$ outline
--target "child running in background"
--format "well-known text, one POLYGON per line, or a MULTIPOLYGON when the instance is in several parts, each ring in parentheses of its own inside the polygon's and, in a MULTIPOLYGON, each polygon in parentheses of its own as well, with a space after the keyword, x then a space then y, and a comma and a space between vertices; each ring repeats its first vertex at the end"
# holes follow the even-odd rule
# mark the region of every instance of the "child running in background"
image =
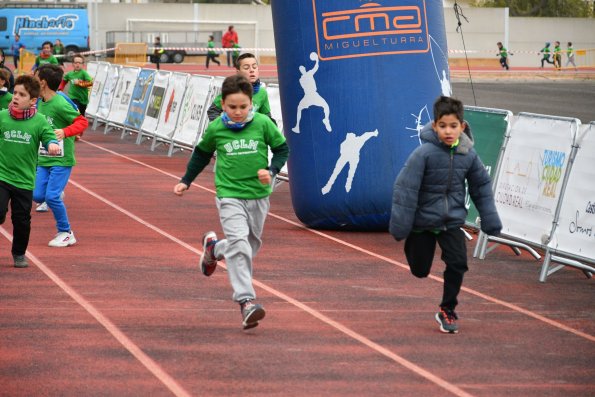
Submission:
POLYGON ((456 307, 464 273, 468 270, 467 261, 466 240, 462 230, 467 214, 465 203, 466 189, 465 184, 467 180, 469 193, 480 214, 482 232, 495 236, 500 233, 502 225, 495 206, 490 177, 474 149, 471 132, 463 117, 463 104, 454 98, 442 96, 434 104, 434 121, 423 128, 420 135, 423 144, 412 152, 395 181, 389 231, 398 242, 406 238, 404 250, 412 275, 421 278, 427 277, 431 269, 437 241, 442 251, 442 259, 445 263, 443 295, 439 310, 435 317, 443 333, 458 333, 456 307))
MULTIPOLYGON (((252 102, 254 111, 266 115, 274 121, 271 116, 271 110, 268 97, 268 94, 265 88, 261 83, 259 77, 259 66, 255 55, 248 53, 244 53, 238 57, 237 61, 234 64, 236 68, 237 74, 244 76, 252 85, 253 91, 252 102)), ((207 112, 208 117, 211 122, 221 115, 223 111, 221 103, 222 96, 218 95, 214 100, 207 112)))
POLYGON ((554 66, 557 70, 561 70, 562 52, 559 41, 555 41, 554 44, 554 51, 553 58, 554 66))
POLYGON ((44 115, 54 130, 62 149, 61 156, 52 156, 40 149, 37 171, 37 175, 33 197, 36 202, 46 202, 53 214, 56 221, 57 233, 48 245, 52 247, 66 247, 76 243, 76 239, 70 225, 62 195, 71 173, 73 167, 76 163, 74 153, 74 137, 82 133, 88 127, 88 121, 60 95, 56 92, 63 78, 63 70, 58 65, 42 65, 37 72, 37 76, 40 82, 42 99, 38 105, 39 112, 44 115))
POLYGON ((499 52, 500 53, 496 56, 500 56, 500 62, 501 66, 507 70, 509 70, 508 59, 508 52, 501 42, 498 42, 497 45, 499 52))
POLYGON ((210 34, 209 39, 207 45, 208 48, 206 60, 206 69, 210 68, 209 67, 210 60, 211 60, 219 66, 220 66, 220 61, 217 59, 219 55, 217 53, 214 49, 215 47, 214 40, 214 36, 210 34))
POLYGON ((203 253, 200 260, 201 271, 206 276, 211 276, 216 269, 218 260, 226 259, 229 280, 233 289, 233 300, 239 303, 242 316, 243 329, 255 328, 265 315, 264 307, 252 301, 257 297, 252 282, 253 260, 262 244, 261 237, 265 220, 269 209, 269 198, 272 180, 286 162, 289 152, 285 138, 270 118, 255 112, 252 107, 252 84, 243 76, 235 75, 225 78, 222 87, 222 115, 210 124, 196 147, 188 164, 186 173, 174 188, 174 193, 180 196, 189 188, 192 182, 210 161, 213 153, 217 151, 217 165, 215 173, 216 203, 225 239, 218 240, 215 232, 209 231, 203 237, 203 253), (269 165, 268 159, 269 147, 274 154, 269 165))
POLYGON ((76 105, 81 115, 85 117, 86 108, 89 102, 89 89, 93 84, 93 79, 85 69, 84 70, 85 58, 81 55, 76 54, 73 58, 73 70, 64 74, 63 79, 58 89, 60 92, 70 81, 70 86, 68 92, 68 96, 76 105))
POLYGON ((57 143, 56 135, 44 116, 37 112, 36 105, 37 99, 40 93, 40 83, 32 76, 24 75, 18 77, 15 82, 14 94, 8 109, 0 111, 0 224, 4 224, 10 201, 13 229, 12 254, 14 261, 14 266, 18 268, 26 268, 28 264, 25 254, 28 246, 31 227, 31 214, 33 190, 35 181, 35 169, 38 159, 38 153, 40 142, 46 148, 49 154, 55 155, 60 153, 60 147, 57 143))
POLYGON ((52 64, 59 65, 57 58, 53 54, 53 44, 49 41, 47 41, 42 44, 42 50, 36 58, 35 62, 33 66, 32 71, 34 71, 40 66, 44 64, 52 64))
POLYGON ((566 53, 567 55, 567 61, 565 66, 568 67, 571 62, 575 70, 577 70, 577 67, 575 61, 575 53, 572 44, 572 42, 568 42, 567 45, 566 53))
POLYGON ((0 68, 0 110, 8 109, 8 107, 12 99, 12 94, 9 92, 8 87, 10 83, 10 78, 11 74, 8 70, 0 68))
POLYGON ((549 58, 551 57, 550 44, 549 42, 546 42, 544 48, 541 49, 540 54, 542 54, 541 64, 541 68, 543 68, 545 63, 546 62, 551 64, 555 63, 549 58))

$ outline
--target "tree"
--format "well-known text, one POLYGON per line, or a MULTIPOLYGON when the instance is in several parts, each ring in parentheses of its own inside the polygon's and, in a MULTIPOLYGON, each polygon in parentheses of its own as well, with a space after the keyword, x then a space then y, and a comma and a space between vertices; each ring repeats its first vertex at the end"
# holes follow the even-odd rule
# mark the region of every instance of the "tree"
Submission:
POLYGON ((476 0, 472 5, 480 7, 509 7, 511 16, 528 17, 594 17, 593 8, 589 1, 581 0, 476 0))

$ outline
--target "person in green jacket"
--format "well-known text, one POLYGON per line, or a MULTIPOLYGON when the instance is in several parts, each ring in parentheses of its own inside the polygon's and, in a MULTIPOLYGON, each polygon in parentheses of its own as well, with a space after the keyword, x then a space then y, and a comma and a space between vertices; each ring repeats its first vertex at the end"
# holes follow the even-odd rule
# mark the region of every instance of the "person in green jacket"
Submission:
POLYGON ((13 238, 11 251, 14 261, 14 266, 18 268, 27 268, 28 264, 25 254, 28 246, 31 228, 31 220, 32 198, 36 175, 36 167, 38 160, 38 153, 41 143, 50 155, 59 155, 61 151, 55 133, 44 116, 37 112, 36 104, 40 93, 40 84, 35 77, 28 75, 23 75, 16 78, 13 97, 8 109, 0 111, 0 224, 4 223, 10 205, 13 228, 13 238))

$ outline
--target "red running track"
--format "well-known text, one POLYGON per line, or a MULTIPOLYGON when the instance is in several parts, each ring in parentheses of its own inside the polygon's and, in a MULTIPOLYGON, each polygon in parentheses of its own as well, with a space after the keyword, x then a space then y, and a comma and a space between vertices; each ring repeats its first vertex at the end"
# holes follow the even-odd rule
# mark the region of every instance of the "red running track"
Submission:
POLYGON ((106 135, 100 130, 87 132, 77 144, 78 165, 74 169, 65 199, 78 244, 63 250, 46 246, 55 231, 51 214, 33 214, 28 269, 14 269, 10 255, 11 224, 2 225, 0 276, 0 396, 472 396, 483 397, 540 396, 595 396, 595 322, 594 283, 577 270, 565 269, 549 277, 546 284, 538 283, 540 264, 526 255, 515 257, 509 249, 498 248, 484 261, 472 259, 458 307, 461 331, 455 336, 440 333, 433 317, 441 296, 443 267, 438 259, 429 279, 415 279, 403 263, 402 243, 395 242, 388 234, 308 230, 297 221, 291 207, 288 184, 282 184, 272 196, 271 212, 265 226, 264 245, 256 260, 254 277, 259 300, 268 311, 259 328, 242 332, 239 309, 231 300, 231 291, 223 265, 210 279, 201 275, 197 265, 200 249, 200 236, 209 228, 221 232, 215 207, 211 169, 206 170, 182 199, 171 192, 185 168, 189 153, 185 151, 168 158, 164 146, 151 153, 148 142, 136 146, 131 136, 121 141, 119 132, 106 135))

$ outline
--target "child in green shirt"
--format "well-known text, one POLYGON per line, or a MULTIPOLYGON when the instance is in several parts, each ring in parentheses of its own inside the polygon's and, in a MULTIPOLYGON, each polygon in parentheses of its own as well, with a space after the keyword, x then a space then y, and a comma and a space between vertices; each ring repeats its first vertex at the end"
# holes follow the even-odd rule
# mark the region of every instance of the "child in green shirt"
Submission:
POLYGON ((72 232, 63 199, 62 193, 66 186, 73 167, 76 163, 74 153, 75 146, 74 141, 76 136, 82 133, 88 127, 88 122, 62 95, 58 95, 56 91, 63 79, 63 70, 57 65, 46 64, 41 66, 36 73, 41 85, 41 100, 38 104, 39 111, 45 116, 55 133, 62 148, 61 156, 50 156, 41 148, 39 155, 35 187, 33 198, 37 203, 46 202, 52 212, 56 221, 57 234, 49 243, 49 247, 65 247, 75 244, 77 240, 72 232))
POLYGON ((10 72, 5 69, 0 68, 0 110, 8 109, 9 104, 12 99, 12 94, 8 91, 8 87, 10 79, 10 72))
MULTIPOLYGON (((244 76, 252 84, 253 90, 252 102, 254 111, 266 115, 274 121, 271 116, 271 110, 268 97, 268 94, 264 86, 259 79, 259 66, 255 55, 248 53, 244 53, 238 57, 237 62, 234 63, 236 68, 237 74, 244 76)), ((208 117, 210 122, 214 120, 222 114, 222 107, 221 102, 222 96, 218 95, 214 100, 207 112, 208 117)))
POLYGON ((89 89, 93 84, 93 79, 84 68, 85 60, 83 56, 78 54, 73 57, 73 64, 74 70, 67 73, 63 76, 63 80, 58 90, 62 90, 67 83, 70 82, 70 86, 68 92, 68 96, 76 105, 81 115, 85 116, 86 108, 89 102, 89 89))
POLYGON ((23 75, 16 79, 13 97, 8 109, 0 111, 0 224, 4 223, 10 202, 13 227, 12 253, 15 267, 24 268, 28 266, 25 255, 29 241, 31 226, 31 218, 32 198, 35 179, 35 170, 40 142, 50 155, 59 155, 60 147, 57 143, 56 135, 44 116, 37 112, 36 104, 40 91, 40 84, 33 76, 23 75))
POLYGON ((174 193, 180 196, 189 188, 192 182, 210 161, 213 153, 217 152, 217 165, 215 173, 216 202, 222 227, 226 238, 218 241, 215 232, 209 231, 203 237, 203 253, 200 260, 202 273, 206 276, 212 275, 217 266, 217 261, 225 258, 229 277, 233 290, 233 300, 240 303, 243 329, 255 328, 265 316, 264 308, 259 304, 252 303, 256 296, 252 281, 253 259, 261 246, 261 237, 265 220, 269 209, 269 198, 272 180, 286 162, 289 152, 285 138, 270 118, 252 110, 252 85, 245 77, 236 74, 225 79, 222 86, 222 115, 210 124, 196 147, 188 164, 186 174, 174 188, 174 193), (268 159, 269 147, 273 155, 270 165, 268 159))
POLYGON ((209 40, 207 44, 208 49, 207 53, 206 62, 206 69, 208 69, 210 60, 214 62, 219 66, 220 66, 220 62, 217 58, 218 56, 217 51, 213 50, 215 46, 214 41, 214 36, 210 34, 209 39, 209 40))
POLYGON ((49 41, 47 41, 42 44, 42 50, 36 58, 35 62, 31 71, 35 71, 40 65, 47 64, 52 64, 59 65, 59 61, 57 59, 53 54, 53 44, 49 41))

